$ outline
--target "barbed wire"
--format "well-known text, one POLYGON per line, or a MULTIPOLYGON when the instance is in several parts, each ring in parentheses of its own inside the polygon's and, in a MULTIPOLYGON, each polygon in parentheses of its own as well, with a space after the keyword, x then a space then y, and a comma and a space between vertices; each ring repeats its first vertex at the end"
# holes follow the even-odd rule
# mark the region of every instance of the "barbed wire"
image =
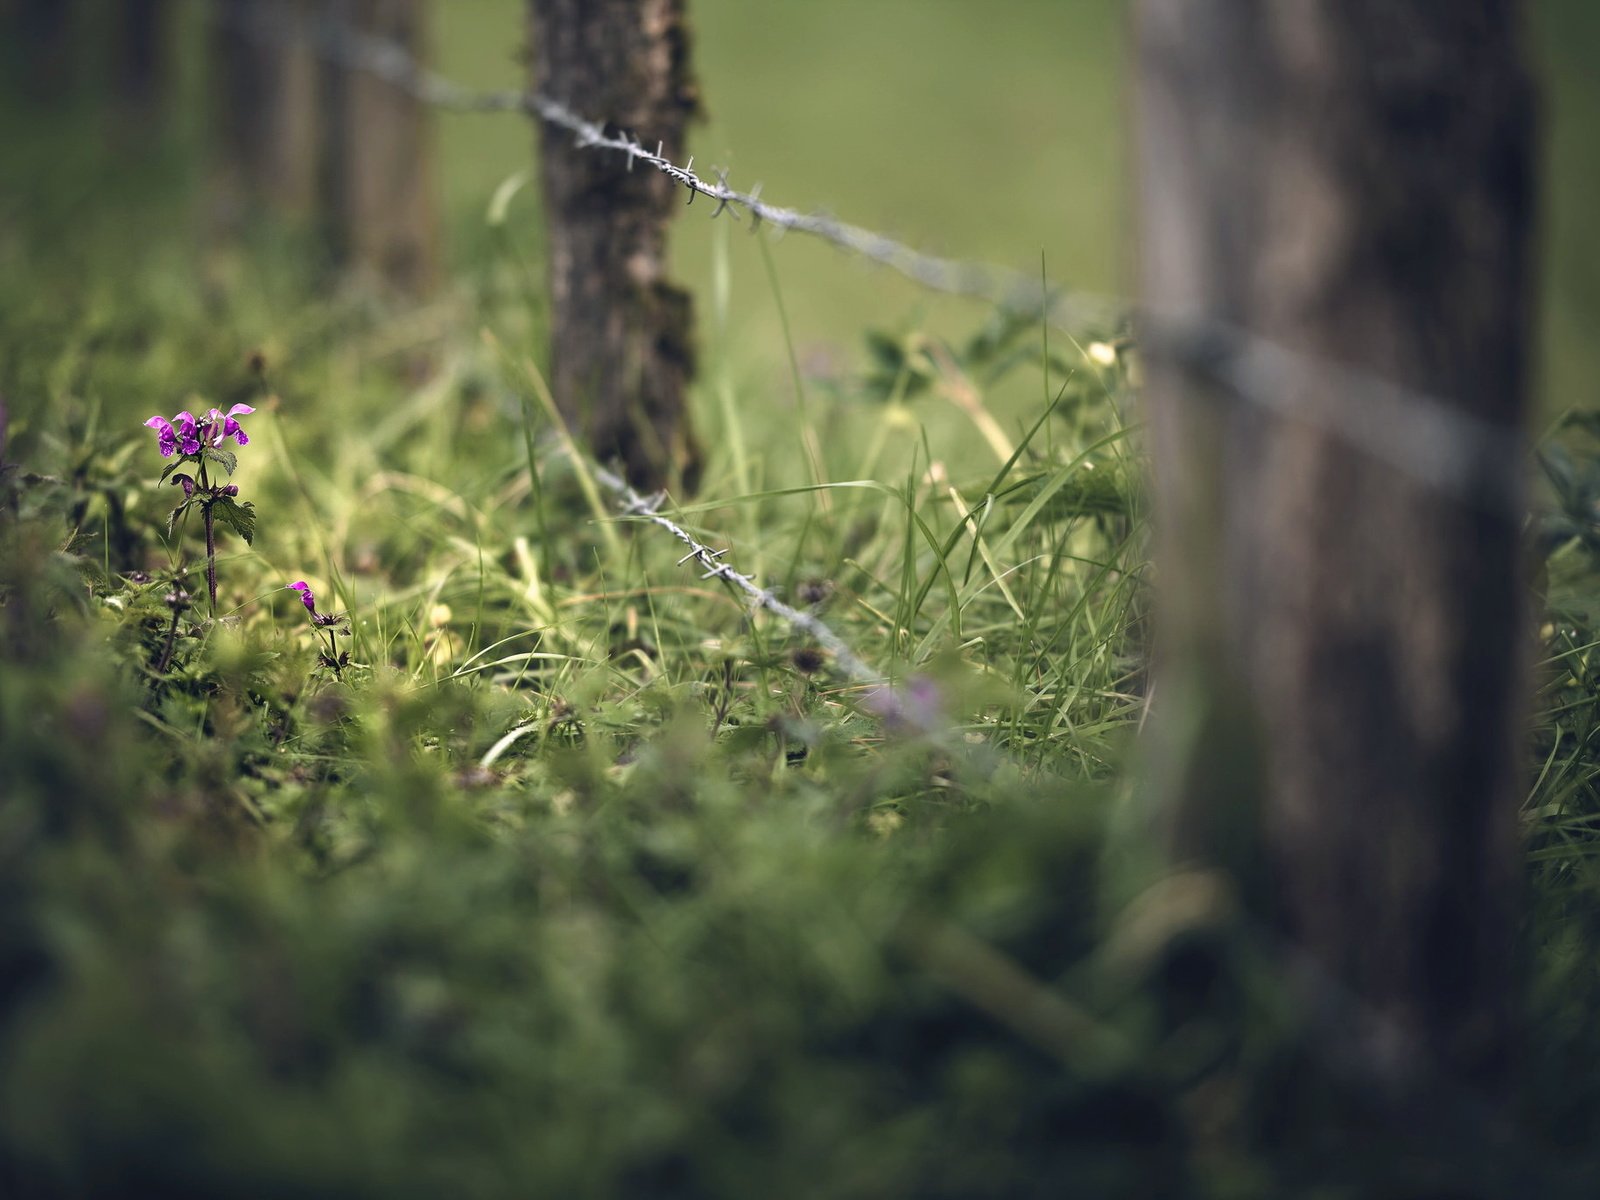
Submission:
POLYGON ((1519 434, 1452 406, 1438 397, 1388 380, 1370 371, 1304 355, 1271 340, 1208 317, 1146 314, 1140 325, 1140 344, 1153 356, 1168 359, 1218 386, 1225 400, 1240 401, 1285 418, 1316 426, 1371 458, 1461 504, 1520 524, 1527 514, 1524 469, 1528 449, 1519 434), (1326 403, 1328 394, 1337 392, 1339 404, 1326 403))
POLYGON ((767 610, 806 635, 831 654, 835 669, 850 682, 871 687, 865 698, 865 707, 891 727, 927 735, 943 732, 924 709, 930 708, 890 685, 835 632, 812 613, 791 606, 725 560, 728 550, 714 550, 659 511, 666 494, 642 495, 621 477, 603 467, 590 465, 592 477, 616 497, 623 515, 638 517, 667 531, 689 549, 677 565, 694 562, 703 569, 702 579, 719 579, 744 594, 754 606, 767 610))

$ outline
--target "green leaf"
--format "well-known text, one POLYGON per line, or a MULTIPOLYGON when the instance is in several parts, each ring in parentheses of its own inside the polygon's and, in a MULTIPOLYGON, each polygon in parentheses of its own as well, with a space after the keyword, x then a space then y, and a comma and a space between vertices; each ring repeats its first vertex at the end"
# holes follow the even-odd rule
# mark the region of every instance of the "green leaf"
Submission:
POLYGON ((232 451, 208 447, 203 450, 203 457, 219 464, 230 476, 235 472, 237 465, 237 456, 232 451))
POLYGON ((165 466, 160 475, 158 482, 164 483, 168 478, 186 459, 180 458, 171 462, 165 466))
POLYGON ((172 536, 177 520, 193 501, 190 499, 186 499, 172 510, 168 518, 166 528, 166 536, 170 540, 172 536))
POLYGON ((229 496, 220 496, 212 504, 212 514, 217 521, 228 526, 249 545, 253 543, 253 539, 256 522, 256 515, 252 501, 241 505, 229 496))

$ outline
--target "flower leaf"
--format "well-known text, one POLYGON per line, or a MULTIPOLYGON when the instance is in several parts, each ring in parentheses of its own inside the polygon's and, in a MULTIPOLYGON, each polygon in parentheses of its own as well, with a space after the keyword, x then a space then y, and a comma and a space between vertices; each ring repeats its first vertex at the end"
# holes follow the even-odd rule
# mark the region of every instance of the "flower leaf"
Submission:
POLYGON ((219 464, 230 476, 235 472, 237 465, 237 457, 235 453, 218 448, 206 447, 202 452, 204 457, 219 464))
POLYGON ((192 500, 186 499, 170 512, 166 526, 166 536, 170 540, 172 536, 177 520, 189 506, 192 500))
POLYGON ((212 511, 216 520, 228 526, 248 544, 253 544, 256 516, 253 503, 247 502, 241 505, 229 496, 219 496, 212 502, 212 511))

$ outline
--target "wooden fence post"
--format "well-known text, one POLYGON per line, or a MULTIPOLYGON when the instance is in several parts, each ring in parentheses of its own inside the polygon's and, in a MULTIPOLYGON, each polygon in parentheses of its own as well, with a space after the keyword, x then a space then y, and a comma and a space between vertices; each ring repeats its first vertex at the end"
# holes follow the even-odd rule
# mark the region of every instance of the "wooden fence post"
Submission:
POLYGON ((303 37, 295 36, 297 25, 310 19, 309 0, 214 0, 212 55, 220 115, 218 125, 219 151, 223 164, 224 203, 228 222, 233 224, 261 208, 303 219, 316 212, 318 189, 316 62, 314 50, 303 37))
MULTIPOLYGON (((690 295, 667 280, 667 227, 673 209, 683 203, 669 179, 654 171, 628 171, 622 156, 576 149, 569 134, 540 127, 540 163, 547 230, 551 300, 552 380, 556 401, 602 459, 620 458, 633 484, 660 487, 676 477, 692 490, 698 474, 700 454, 688 421, 687 390, 695 369, 690 295)), ((530 0, 534 89, 615 130, 624 130, 681 161, 688 121, 700 111, 692 74, 685 0, 530 0)))
POLYGON ((120 109, 119 118, 125 126, 147 127, 158 113, 169 53, 167 44, 169 7, 166 0, 121 0, 114 30, 114 68, 116 97, 120 109))
MULTIPOLYGON (((416 297, 427 294, 437 282, 439 249, 437 213, 427 112, 419 101, 386 81, 336 62, 328 66, 329 92, 325 134, 340 255, 354 271, 396 293, 416 297)), ((362 34, 399 44, 417 61, 426 61, 426 3, 422 0, 338 0, 333 11, 337 22, 362 34)))
MULTIPOLYGON (((1230 811, 1260 839, 1267 905, 1292 940, 1400 1035, 1353 1048, 1375 1075, 1404 1079, 1417 1062, 1446 1066, 1456 1077, 1494 1081, 1507 1064, 1521 748, 1523 613, 1518 513, 1465 504, 1325 431, 1218 394, 1175 363, 1153 362, 1147 392, 1154 456, 1164 647, 1162 703, 1207 692, 1227 716, 1174 789, 1183 852, 1213 859, 1230 811), (1219 761, 1223 745, 1254 748, 1253 766, 1219 761)), ((1513 0, 1312 0, 1286 5, 1245 0, 1139 0, 1138 47, 1143 294, 1153 311, 1217 318, 1317 360, 1363 368, 1493 425, 1515 446, 1528 398, 1535 145, 1530 84, 1520 59, 1520 5, 1513 0)), ((1330 411, 1350 400, 1330 374, 1296 401, 1330 411)))
POLYGON ((13 0, 16 8, 7 21, 15 31, 16 43, 10 50, 19 73, 23 93, 29 100, 43 104, 58 104, 68 96, 76 82, 74 34, 81 14, 76 0, 13 0))

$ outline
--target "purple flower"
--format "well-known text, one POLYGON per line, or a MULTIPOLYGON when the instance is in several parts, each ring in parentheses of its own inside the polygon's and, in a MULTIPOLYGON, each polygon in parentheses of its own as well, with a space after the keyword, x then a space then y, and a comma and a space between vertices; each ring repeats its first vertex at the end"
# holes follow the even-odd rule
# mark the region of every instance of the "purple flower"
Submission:
POLYGON ((193 496, 196 488, 195 480, 189 475, 182 473, 178 473, 173 476, 172 480, 173 484, 181 486, 187 499, 193 496))
MULTIPOLYGON (((315 605, 315 597, 308 583, 304 581, 298 581, 288 586, 298 593, 304 606, 308 612, 316 629, 329 629, 330 645, 331 649, 333 632, 346 632, 345 616, 338 614, 317 612, 315 605)), ((324 661, 333 661, 325 657, 324 661)))
POLYGON ((177 450, 177 438, 172 425, 167 419, 158 415, 148 419, 144 424, 158 432, 158 448, 162 458, 171 457, 177 450))
POLYGON ((188 411, 181 411, 173 419, 178 447, 186 455, 194 455, 200 453, 200 444, 196 419, 188 411))
POLYGON ((214 447, 220 446, 226 438, 233 437, 240 447, 248 444, 249 439, 235 417, 242 415, 250 415, 255 411, 252 407, 244 404, 236 404, 225 414, 214 408, 209 410, 205 427, 208 432, 208 442, 214 447))
POLYGON ((199 455, 204 444, 216 449, 231 436, 241 448, 249 443, 248 437, 236 418, 256 411, 249 405, 236 404, 226 414, 213 407, 200 420, 187 411, 179 413, 170 421, 159 415, 150 417, 144 424, 158 433, 158 449, 164 458, 180 451, 185 455, 199 455))

